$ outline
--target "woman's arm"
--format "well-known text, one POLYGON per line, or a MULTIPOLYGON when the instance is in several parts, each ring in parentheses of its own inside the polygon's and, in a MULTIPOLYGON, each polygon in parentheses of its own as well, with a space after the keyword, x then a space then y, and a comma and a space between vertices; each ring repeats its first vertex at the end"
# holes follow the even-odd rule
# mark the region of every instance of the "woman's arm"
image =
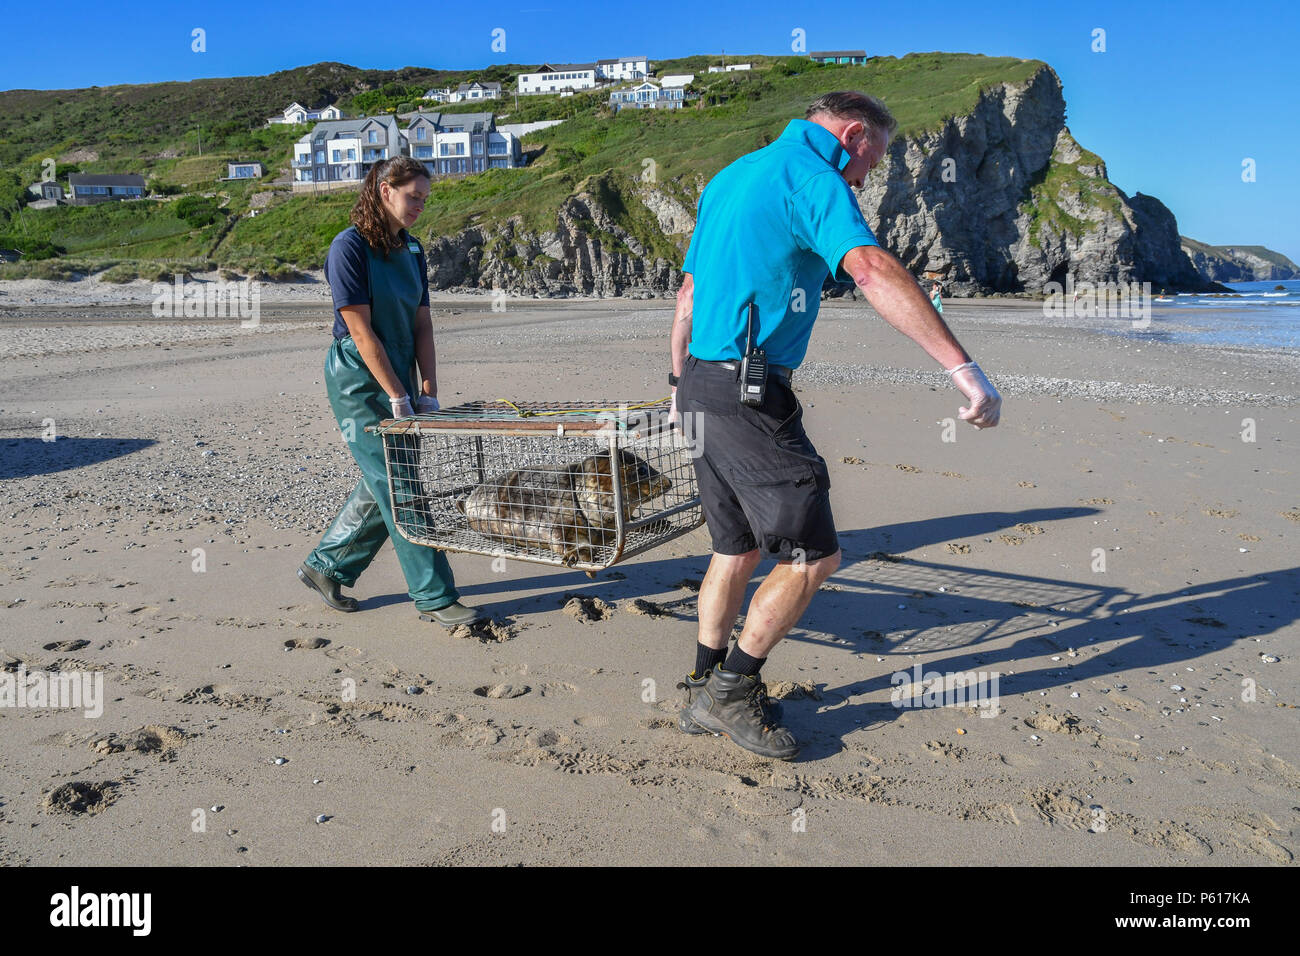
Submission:
POLYGON ((422 379, 420 387, 422 394, 437 398, 436 352, 431 321, 431 314, 429 306, 420 306, 416 311, 414 334, 416 355, 422 379))
POLYGON ((394 371, 381 342, 372 330, 370 319, 370 309, 368 305, 342 307, 339 310, 367 368, 391 398, 399 398, 407 394, 406 388, 394 371))

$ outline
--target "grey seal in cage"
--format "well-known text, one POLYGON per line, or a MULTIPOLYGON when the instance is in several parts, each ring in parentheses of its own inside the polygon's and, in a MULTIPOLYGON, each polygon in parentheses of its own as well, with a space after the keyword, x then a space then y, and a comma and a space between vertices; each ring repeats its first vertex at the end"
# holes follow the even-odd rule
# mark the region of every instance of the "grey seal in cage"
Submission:
MULTIPOLYGON (((598 454, 570 464, 540 466, 516 470, 476 487, 468 497, 456 503, 472 529, 514 545, 552 551, 560 555, 564 564, 571 566, 579 561, 596 562, 595 549, 615 544, 614 478, 609 454, 598 454)), ((621 448, 618 452, 623 485, 623 520, 628 522, 637 507, 666 493, 672 482, 643 459, 621 448)))

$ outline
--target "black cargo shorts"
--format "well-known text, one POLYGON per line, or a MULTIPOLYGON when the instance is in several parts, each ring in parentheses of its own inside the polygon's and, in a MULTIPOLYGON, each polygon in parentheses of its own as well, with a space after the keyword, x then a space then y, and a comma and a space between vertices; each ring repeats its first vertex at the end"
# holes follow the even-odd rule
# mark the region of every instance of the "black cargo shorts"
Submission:
POLYGON ((737 555, 758 548, 764 556, 785 560, 814 560, 834 554, 839 548, 829 497, 830 481, 826 464, 804 432, 801 406, 788 383, 770 374, 763 405, 754 408, 739 402, 739 372, 687 356, 678 386, 677 407, 699 444, 700 453, 694 460, 702 505, 715 553, 737 555))

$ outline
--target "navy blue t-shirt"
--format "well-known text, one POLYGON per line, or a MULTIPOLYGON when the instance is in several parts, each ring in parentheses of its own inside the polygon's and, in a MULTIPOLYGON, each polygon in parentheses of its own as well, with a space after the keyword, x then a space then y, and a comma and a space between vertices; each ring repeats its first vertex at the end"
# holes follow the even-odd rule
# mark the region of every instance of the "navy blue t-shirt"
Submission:
MULTIPOLYGON (((370 304, 369 276, 367 266, 367 241, 353 225, 336 236, 332 242, 324 267, 325 278, 330 285, 334 308, 333 336, 337 339, 346 337, 350 334, 339 310, 344 307, 370 304)), ((429 306, 429 296, 426 260, 422 245, 403 229, 400 235, 403 244, 392 254, 405 254, 407 244, 413 243, 419 248, 418 257, 419 272, 423 282, 423 291, 420 306, 429 306)))

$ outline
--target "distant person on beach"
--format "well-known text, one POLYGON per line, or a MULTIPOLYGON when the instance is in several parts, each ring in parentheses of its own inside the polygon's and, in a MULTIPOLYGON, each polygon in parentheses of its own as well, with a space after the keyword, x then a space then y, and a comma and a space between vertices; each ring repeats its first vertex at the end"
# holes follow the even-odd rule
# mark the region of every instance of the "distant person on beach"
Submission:
POLYGON ((674 414, 698 417, 701 453, 693 462, 714 553, 697 600, 699 626, 694 668, 682 683, 688 701, 677 722, 684 732, 724 734, 752 753, 783 759, 796 757, 800 747, 768 701, 760 669, 842 559, 829 499, 829 471, 802 427, 802 409, 790 385, 790 374, 803 360, 829 270, 841 281, 853 280, 879 314, 941 364, 970 404, 958 414, 977 428, 998 425, 1001 397, 949 330, 911 274, 876 242, 850 187, 861 188, 868 172, 883 158, 897 123, 880 100, 855 91, 822 95, 771 144, 736 160, 716 175, 700 197, 697 223, 685 261, 671 337, 674 414), (767 351, 766 393, 757 408, 740 402, 740 361, 746 350, 749 305, 757 308, 756 345, 767 351), (779 562, 755 592, 736 646, 728 652, 728 640, 753 573, 764 556, 779 562))
POLYGON ((943 310, 941 296, 942 288, 936 280, 932 285, 930 292, 930 300, 937 313, 942 314, 943 310))
POLYGON ((340 587, 352 587, 386 541, 391 539, 420 618, 450 627, 481 620, 481 612, 460 604, 448 560, 441 551, 409 542, 395 527, 381 437, 364 429, 381 421, 438 409, 435 355, 425 257, 422 247, 407 231, 422 212, 431 185, 425 165, 406 156, 377 163, 368 173, 350 215, 352 225, 334 237, 324 268, 334 304, 333 342, 325 360, 326 395, 363 476, 318 545, 298 570, 298 577, 338 611, 357 611, 358 601, 341 593, 340 587))

